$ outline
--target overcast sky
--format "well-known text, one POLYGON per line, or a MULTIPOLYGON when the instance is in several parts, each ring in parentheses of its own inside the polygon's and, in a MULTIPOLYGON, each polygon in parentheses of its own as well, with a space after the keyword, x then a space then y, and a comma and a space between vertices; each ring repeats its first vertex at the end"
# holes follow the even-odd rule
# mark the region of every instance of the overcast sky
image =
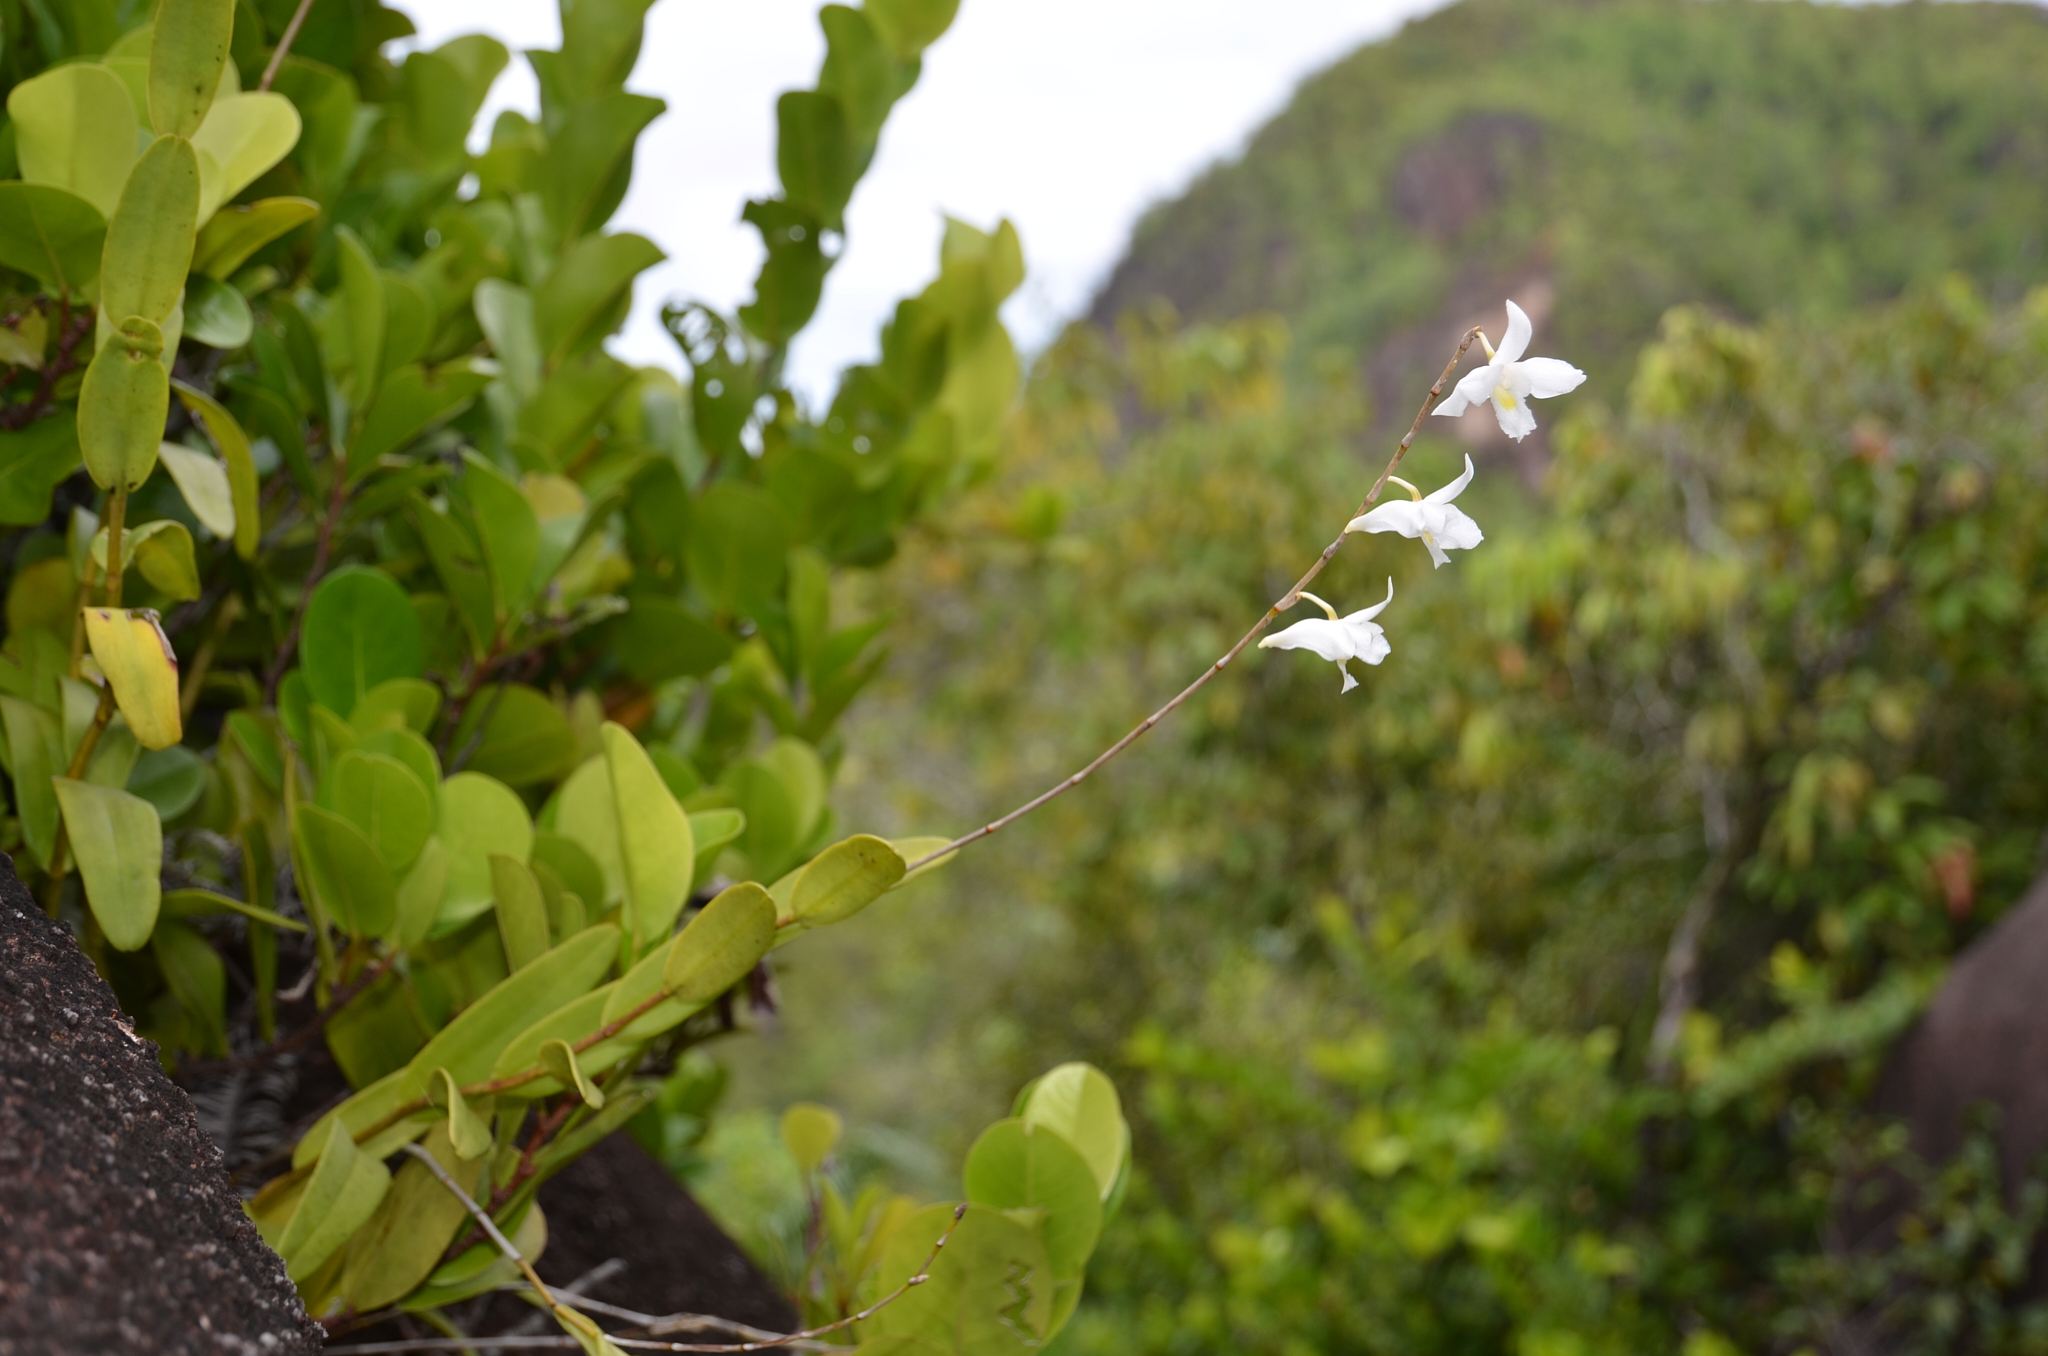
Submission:
MULTIPOLYGON (((1437 3, 1431 0, 963 0, 959 19, 926 56, 921 82, 896 108, 848 214, 848 252, 828 278, 822 309, 791 355, 794 383, 813 398, 828 397, 840 367, 873 357, 878 327, 900 296, 918 290, 934 272, 942 213, 986 227, 1007 215, 1022 234, 1030 278, 1004 314, 1027 349, 1083 307, 1122 250, 1137 216, 1215 160, 1233 154, 1303 78, 1437 3)), ((773 100, 782 90, 812 85, 824 50, 814 0, 656 0, 631 89, 667 99, 669 110, 641 139, 631 193, 611 226, 649 235, 670 257, 642 278, 620 356, 675 367, 679 357, 655 319, 664 299, 694 297, 728 309, 748 299, 761 254, 756 233, 737 219, 745 199, 773 192, 773 100)), ((559 45, 556 0, 409 0, 424 47, 464 32, 487 31, 517 50, 559 45)), ((531 71, 516 55, 487 109, 538 107, 531 71)))

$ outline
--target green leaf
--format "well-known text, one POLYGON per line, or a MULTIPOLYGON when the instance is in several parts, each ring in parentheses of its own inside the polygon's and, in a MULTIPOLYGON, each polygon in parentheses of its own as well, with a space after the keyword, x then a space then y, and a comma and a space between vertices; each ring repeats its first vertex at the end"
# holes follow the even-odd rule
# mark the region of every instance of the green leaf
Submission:
MULTIPOLYGON (((81 465, 77 418, 73 410, 61 409, 19 431, 0 430, 0 525, 29 526, 41 524, 49 516, 53 489, 81 465)), ((0 216, 4 216, 4 205, 0 205, 0 216)))
POLYGON ((608 625, 605 645, 633 678, 653 686, 677 677, 709 675, 733 655, 734 641, 679 602, 656 595, 633 596, 626 614, 608 625))
POLYGON ((540 192, 549 223, 561 241, 569 242, 604 225, 624 197, 637 136, 667 107, 661 99, 616 91, 599 95, 572 110, 551 138, 540 167, 540 192))
POLYGON ((538 880, 523 861, 501 853, 489 856, 498 928, 508 964, 515 971, 548 951, 550 934, 546 907, 538 880))
POLYGON ((635 234, 622 233, 585 236, 565 250, 534 299, 536 330, 547 337, 546 363, 550 367, 593 347, 625 320, 636 275, 666 259, 664 252, 652 242, 635 234))
POLYGON ((496 635, 494 600, 490 577, 477 546, 463 525, 415 493, 410 500, 412 520, 477 654, 485 653, 496 635))
POLYGON ((950 26, 958 10, 959 0, 866 0, 864 11, 877 30, 901 59, 909 60, 937 40, 950 26))
POLYGON ((323 1029, 324 1042, 349 1085, 363 1088, 405 1066, 431 1035, 422 1019, 417 1000, 400 975, 386 972, 348 1000, 323 1029))
MULTIPOLYGON (((354 1237, 335 1292, 357 1313, 384 1308, 411 1293, 434 1271, 456 1234, 469 1221, 466 1207, 420 1162, 409 1157, 401 1166, 374 1216, 354 1237)), ((481 1157, 465 1161, 457 1156, 444 1123, 436 1125, 421 1144, 463 1191, 474 1196, 486 1162, 481 1157)))
POLYGON ((615 723, 605 721, 600 731, 613 794, 626 899, 637 953, 668 937, 690 890, 695 864, 695 848, 688 816, 669 791, 644 749, 630 732, 615 723))
POLYGON ((228 1052, 225 1028, 226 976, 221 959, 204 937, 193 929, 167 919, 158 919, 151 940, 152 953, 172 993, 194 1027, 205 1035, 198 1048, 201 1052, 225 1056, 228 1052))
POLYGON ((244 205, 225 206, 216 211, 198 231, 191 271, 226 282, 257 251, 319 216, 319 203, 304 197, 275 197, 244 205))
POLYGON ((270 910, 209 890, 192 888, 169 891, 162 896, 161 916, 179 918, 196 917, 235 913, 275 928, 302 933, 309 931, 306 923, 285 917, 270 910))
POLYGON ((600 349, 567 363, 548 375, 538 393, 519 410, 514 448, 523 448, 522 461, 539 470, 559 470, 566 459, 579 450, 608 407, 636 378, 633 370, 600 349))
POLYGON ((104 64, 87 62, 59 66, 16 85, 8 95, 7 109, 15 134, 16 155, 23 181, 62 188, 88 201, 104 218, 113 216, 137 156, 139 125, 133 102, 119 76, 104 64))
MULTIPOLYGON (((603 905, 606 895, 603 871, 590 852, 577 841, 561 833, 543 830, 536 833, 531 862, 554 872, 568 889, 586 905, 594 909, 603 905)), ((609 790, 608 779, 601 759, 593 759, 586 765, 597 769, 595 775, 609 790)))
POLYGON ((1099 1236, 1104 1214, 1096 1180, 1089 1166, 1063 1137, 1041 1126, 1035 1130, 1019 1118, 995 1122, 977 1140, 969 1154, 963 1171, 964 1189, 970 1202, 1003 1210, 1032 1209, 1042 1211, 1046 1249, 1054 1274, 1061 1279, 1080 1276, 1099 1236))
POLYGON ((744 814, 734 809, 716 809, 689 814, 693 838, 697 851, 696 877, 708 879, 720 851, 742 835, 746 822, 744 814))
POLYGON ((536 328, 534 298, 526 289, 500 279, 486 278, 478 283, 473 294, 473 308, 479 324, 501 368, 505 380, 521 403, 533 397, 541 385, 542 357, 536 328))
POLYGON ((722 781, 747 819, 739 846, 749 857, 757 874, 769 879, 781 875, 808 840, 824 812, 825 776, 814 751, 801 741, 783 737, 759 754, 730 766, 722 781))
POLYGON ((453 750, 472 750, 465 767, 517 787, 558 780, 576 766, 576 735, 558 705, 536 689, 518 685, 498 685, 473 694, 450 746, 453 750))
POLYGON ((517 486, 499 470, 473 453, 466 452, 462 484, 474 514, 485 557, 490 567, 497 614, 500 621, 521 615, 535 592, 534 567, 540 549, 540 528, 536 512, 517 486))
POLYGON ((316 587, 304 617, 301 646, 303 670, 313 698, 340 715, 351 714, 362 695, 392 678, 418 678, 424 665, 423 648, 417 618, 405 593, 389 576, 364 566, 346 566, 326 576, 316 587))
POLYGON ((858 149, 872 148, 891 106, 908 88, 916 73, 916 65, 899 62, 866 13, 844 5, 830 4, 821 9, 819 19, 827 39, 827 55, 818 79, 818 91, 834 96, 842 105, 850 136, 858 149))
POLYGON ((91 202, 70 190, 53 185, 17 181, 0 183, 0 264, 32 275, 52 293, 69 294, 92 282, 99 273, 107 220, 91 202))
POLYGON ((792 914, 799 924, 807 928, 833 923, 853 915, 899 883, 904 875, 905 862, 887 841, 868 835, 856 835, 833 845, 811 861, 797 876, 792 897, 792 914))
POLYGON ((769 494, 755 487, 728 480, 716 484, 692 507, 684 554, 692 582, 721 613, 756 616, 772 608, 781 595, 789 547, 788 531, 779 506, 769 494))
POLYGON ((121 951, 135 951, 148 943, 161 903, 162 829, 155 808, 147 801, 123 791, 57 776, 52 781, 68 837, 94 918, 110 945, 121 951))
POLYGON ((1067 1141, 1087 1164, 1098 1184, 1100 1198, 1107 1200, 1121 1174, 1129 1153, 1129 1130, 1121 1112, 1119 1096, 1113 1083, 1091 1064, 1072 1062, 1057 1066, 1036 1080, 1020 1098, 1017 1113, 1026 1127, 1049 1129, 1067 1141))
MULTIPOLYGON (((877 1312, 869 1322, 873 1333, 923 1338, 951 1356, 989 1356, 1036 1351, 1049 1331, 1056 1282, 1041 1233, 988 1206, 970 1204, 930 1271, 927 1280, 877 1312)), ((952 1222, 953 1208, 939 1203, 920 1210, 901 1225, 872 1273, 879 1294, 891 1292, 926 1266, 933 1244, 952 1222)))
POLYGON ((820 219, 807 208, 781 200, 749 201, 741 216, 759 231, 768 255, 756 280, 756 299, 740 309, 740 319, 752 334, 770 344, 787 344, 810 320, 819 305, 824 279, 834 261, 822 252, 820 219))
POLYGON ((121 483, 131 489, 139 487, 154 468, 157 452, 163 437, 169 406, 168 372, 162 360, 163 336, 155 323, 133 317, 98 350, 87 369, 80 392, 77 432, 84 462, 95 483, 108 490, 121 483))
POLYGON ((754 882, 744 882, 724 890, 692 918, 668 949, 661 983, 678 1001, 700 1003, 711 1000, 747 976, 774 944, 776 932, 775 907, 766 890, 754 882))
POLYGON ((837 1143, 843 1131, 843 1120, 835 1110, 817 1104, 800 1102, 787 1107, 780 1121, 780 1138, 800 1169, 807 1174, 816 1172, 837 1143))
POLYGON ((380 457, 401 450, 462 411, 490 381, 489 375, 464 358, 430 370, 410 363, 391 372, 366 412, 350 456, 351 478, 366 475, 380 457))
POLYGON ((440 789, 440 826, 438 834, 448 858, 446 891, 435 929, 443 934, 492 908, 494 899, 489 857, 498 852, 524 862, 531 853, 533 830, 525 806, 514 791, 498 780, 475 772, 461 772, 444 781, 440 789))
MULTIPOLYGON (((503 1047, 489 1075, 492 1080, 500 1079, 539 1065, 541 1047, 551 1041, 576 1042, 593 1034, 604 1025, 602 1013, 618 985, 611 983, 576 997, 528 1026, 503 1047)), ((564 1090, 545 1079, 518 1087, 505 1095, 527 1098, 546 1096, 564 1090)))
POLYGON ((207 766, 200 757, 180 744, 143 753, 130 773, 125 788, 154 806, 161 821, 167 822, 175 819, 198 801, 206 786, 207 766))
POLYGON ((237 349, 248 343, 253 332, 254 316, 249 304, 240 291, 230 285, 196 274, 191 280, 186 294, 184 337, 213 348, 228 350, 237 349))
POLYGON ((341 298, 343 329, 349 349, 349 361, 354 374, 354 388, 358 403, 367 408, 383 375, 383 350, 386 327, 386 296, 381 274, 371 253, 351 229, 339 225, 335 230, 342 283, 341 298))
POLYGON ((322 780, 331 783, 331 794, 321 797, 324 805, 356 826, 365 836, 379 860, 394 873, 403 873, 417 856, 434 828, 435 808, 433 795, 413 769, 390 756, 357 749, 341 754, 322 780))
POLYGON ((459 1085, 484 1080, 507 1043, 530 1023, 533 1012, 552 1012, 593 989, 617 957, 619 930, 609 925, 598 925, 577 934, 505 979, 452 1020, 418 1055, 398 1083, 399 1101, 424 1094, 430 1072, 445 1067, 459 1085))
POLYGON ((605 90, 622 86, 630 75, 641 46, 643 19, 653 0, 580 0, 565 11, 562 20, 562 48, 557 56, 550 71, 549 87, 553 96, 570 103, 580 103, 605 90))
POLYGON ((358 1150, 344 1127, 337 1121, 331 1122, 314 1169, 297 1206, 275 1246, 286 1263, 287 1276, 301 1282, 319 1268, 372 1216, 390 1183, 390 1173, 376 1157, 358 1150))
POLYGON ((413 770, 429 788, 437 786, 441 776, 438 761, 430 746, 418 737, 430 727, 441 705, 441 691, 425 679, 401 677, 380 682, 359 697, 349 719, 352 726, 365 737, 365 747, 369 747, 369 737, 385 732, 407 732, 412 736, 389 748, 379 747, 371 751, 390 753, 413 770), (414 749, 424 752, 424 761, 415 756, 414 749))
POLYGON ((159 458, 195 518, 218 539, 233 539, 235 526, 235 510, 226 466, 209 452, 197 451, 174 442, 163 442, 159 449, 159 458))
POLYGON ((572 1090, 581 1102, 593 1109, 601 1109, 605 1104, 605 1095, 587 1076, 579 1063, 575 1052, 565 1040, 555 1039, 544 1042, 539 1051, 539 1061, 565 1089, 572 1090))
POLYGON ((777 166, 787 200, 828 227, 837 227, 861 168, 848 128, 843 104, 832 95, 800 90, 782 93, 776 104, 778 131, 777 166))
POLYGON ((355 938, 380 937, 390 930, 396 916, 396 879, 363 831, 343 816, 311 804, 298 808, 294 831, 310 888, 326 915, 355 938))
POLYGON ((456 1080, 445 1067, 434 1067, 429 1075, 426 1084, 426 1096, 433 1105, 446 1111, 445 1131, 458 1158, 466 1161, 480 1158, 491 1148, 492 1138, 489 1128, 470 1106, 460 1090, 456 1080))
MULTIPOLYGON (((625 871, 621 854, 618 820, 608 762, 600 756, 587 759, 565 780, 558 793, 554 825, 557 832, 578 847, 598 869, 602 887, 595 893, 583 897, 598 912, 625 899, 625 871)), ((565 873, 580 895, 584 889, 565 873)))
POLYGON ((51 779, 65 770, 68 761, 64 756, 62 731, 56 714, 14 696, 0 695, 0 726, 4 726, 10 757, 16 807, 26 845, 39 863, 49 862, 59 819, 59 807, 51 779))
POLYGON ((101 267, 101 311, 117 327, 136 315, 161 326, 169 320, 182 295, 193 252, 199 205, 199 164, 192 144, 179 137, 159 137, 137 160, 109 220, 101 267))
POLYGON ((409 871, 398 884, 396 903, 397 933, 399 944, 408 949, 418 947, 429 937, 446 891, 448 857, 440 838, 429 836, 409 871))
POLYGON ((192 141, 198 154, 201 179, 198 220, 203 224, 221 207, 290 153, 303 129, 299 113, 288 98, 278 93, 252 92, 219 99, 192 141))
POLYGON ((228 57, 235 14, 234 0, 161 0, 154 12, 154 34, 150 49, 148 103, 151 122, 157 133, 190 138, 200 126, 214 101, 228 57))

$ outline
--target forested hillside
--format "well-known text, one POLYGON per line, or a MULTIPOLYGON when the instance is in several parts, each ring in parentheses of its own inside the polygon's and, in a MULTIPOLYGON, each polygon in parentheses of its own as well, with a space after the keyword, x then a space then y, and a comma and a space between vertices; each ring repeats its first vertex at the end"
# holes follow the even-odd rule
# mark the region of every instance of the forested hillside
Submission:
POLYGON ((1560 350, 1579 354, 1598 396, 1617 395, 1629 356, 1671 304, 1699 302, 1742 320, 1781 310, 1822 318, 1953 269, 2007 301, 2048 274, 2048 10, 2031 5, 1914 3, 1855 7, 1730 0, 1678 4, 1659 0, 1467 0, 1364 48, 1314 77, 1242 153, 1148 216, 1091 312, 1105 326, 1129 307, 1163 297, 1191 320, 1276 311, 1291 321, 1301 355, 1333 348, 1363 356, 1380 404, 1406 406, 1418 375, 1426 386, 1443 333, 1492 317, 1504 292, 1518 296, 1560 350))

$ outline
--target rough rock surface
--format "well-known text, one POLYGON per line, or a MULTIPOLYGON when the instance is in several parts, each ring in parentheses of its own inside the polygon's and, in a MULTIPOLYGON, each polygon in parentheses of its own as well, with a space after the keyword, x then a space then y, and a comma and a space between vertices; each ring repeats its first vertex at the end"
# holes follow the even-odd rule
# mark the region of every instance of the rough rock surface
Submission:
POLYGON ((263 1244, 225 1178, 220 1154, 196 1121, 192 1103, 161 1071, 154 1045, 133 1035, 110 992, 65 927, 46 918, 0 853, 0 1222, 0 1356, 203 1353, 233 1356, 292 1356, 320 1351, 323 1334, 307 1316, 279 1258, 263 1244))

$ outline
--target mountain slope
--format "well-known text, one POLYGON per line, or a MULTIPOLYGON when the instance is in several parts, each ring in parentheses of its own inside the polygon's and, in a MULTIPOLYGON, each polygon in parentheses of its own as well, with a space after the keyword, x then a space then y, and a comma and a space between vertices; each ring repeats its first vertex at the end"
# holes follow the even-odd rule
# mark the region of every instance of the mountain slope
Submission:
POLYGON ((1669 305, 1698 300, 1745 319, 1784 307, 1814 318, 1898 293, 1914 280, 1959 269, 2003 300, 2048 276, 2048 10, 2027 5, 1914 3, 1850 8, 1770 0, 1467 0, 1352 55, 1304 84, 1289 107, 1253 138, 1245 152, 1147 216, 1091 311, 1100 323, 1160 296, 1192 319, 1280 311, 1307 351, 1333 346, 1365 356, 1387 416, 1402 416, 1459 324, 1478 322, 1497 333, 1503 292, 1519 298, 1538 319, 1539 351, 1565 353, 1594 374, 1617 373, 1669 305))

